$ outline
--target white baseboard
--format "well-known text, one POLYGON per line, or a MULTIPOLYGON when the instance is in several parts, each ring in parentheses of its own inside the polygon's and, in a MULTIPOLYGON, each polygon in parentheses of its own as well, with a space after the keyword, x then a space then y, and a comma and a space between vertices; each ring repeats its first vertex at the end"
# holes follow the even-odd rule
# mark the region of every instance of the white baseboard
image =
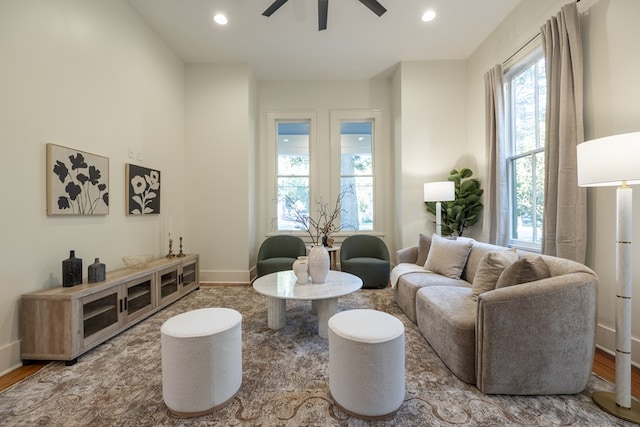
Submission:
MULTIPOLYGON (((599 324, 598 323, 596 333, 596 346, 609 354, 615 355, 615 330, 609 327, 599 324)), ((632 337, 631 343, 632 349, 632 364, 640 369, 640 340, 632 337)))
POLYGON ((22 366, 22 362, 20 356, 20 341, 15 341, 4 346, 0 347, 0 376, 4 375, 22 366))

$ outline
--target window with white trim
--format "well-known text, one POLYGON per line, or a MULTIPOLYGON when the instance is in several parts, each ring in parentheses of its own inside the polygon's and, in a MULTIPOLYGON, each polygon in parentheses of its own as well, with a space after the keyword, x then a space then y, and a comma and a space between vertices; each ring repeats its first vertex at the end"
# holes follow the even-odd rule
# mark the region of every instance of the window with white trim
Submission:
POLYGON ((544 154, 546 102, 546 84, 545 61, 543 51, 539 49, 513 66, 505 74, 505 89, 507 120, 506 145, 509 197, 509 242, 511 246, 540 251, 542 239, 545 165, 544 154))
POLYGON ((343 212, 341 218, 342 230, 354 230, 369 231, 373 230, 374 210, 374 188, 372 139, 373 135, 373 120, 365 121, 341 121, 340 126, 340 189, 343 195, 343 212))
POLYGON ((310 124, 308 120, 302 121, 293 121, 283 120, 276 123, 277 133, 277 212, 278 230, 297 230, 299 225, 295 222, 294 213, 291 208, 295 207, 296 212, 309 212, 309 185, 310 167, 309 144, 309 134, 310 124))
POLYGON ((354 230, 372 232, 381 229, 375 225, 383 216, 375 202, 380 196, 375 184, 376 171, 375 154, 380 141, 379 137, 381 114, 378 110, 333 110, 330 114, 327 132, 329 140, 319 141, 316 132, 317 122, 315 113, 268 113, 266 126, 269 137, 270 156, 268 168, 269 196, 275 203, 270 204, 272 211, 272 231, 300 231, 301 237, 306 235, 293 217, 301 212, 314 216, 317 200, 333 206, 342 193, 342 214, 339 221, 342 229, 346 232, 354 230))

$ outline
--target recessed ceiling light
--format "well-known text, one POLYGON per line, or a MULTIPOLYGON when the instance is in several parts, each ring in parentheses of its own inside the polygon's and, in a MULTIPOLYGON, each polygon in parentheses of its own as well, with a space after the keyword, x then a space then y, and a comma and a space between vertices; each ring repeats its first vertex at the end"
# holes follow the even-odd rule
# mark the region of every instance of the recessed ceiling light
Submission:
POLYGON ((214 21, 218 24, 222 25, 226 25, 228 22, 227 17, 223 14, 216 14, 213 18, 214 21))
POLYGON ((436 15, 435 11, 431 10, 428 10, 423 14, 421 18, 423 22, 429 22, 435 19, 436 15))

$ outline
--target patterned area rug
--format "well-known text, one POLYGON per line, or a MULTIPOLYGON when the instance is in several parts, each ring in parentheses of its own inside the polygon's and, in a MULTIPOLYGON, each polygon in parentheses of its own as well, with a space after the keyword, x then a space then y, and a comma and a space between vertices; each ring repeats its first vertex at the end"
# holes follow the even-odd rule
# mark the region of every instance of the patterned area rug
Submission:
POLYGON ((483 395, 476 388, 458 380, 436 356, 413 323, 408 320, 394 303, 391 289, 359 291, 340 300, 338 309, 371 308, 388 312, 399 318, 406 326, 406 396, 403 405, 393 417, 382 421, 364 421, 350 416, 338 408, 330 395, 328 387, 328 342, 317 335, 317 317, 310 312, 310 302, 288 301, 286 327, 276 331, 267 328, 266 299, 246 286, 231 287, 203 287, 82 356, 75 365, 67 367, 61 362, 50 363, 34 375, 0 393, 0 425, 21 426, 181 426, 196 425, 225 426, 355 426, 369 425, 402 426, 587 426, 632 425, 603 412, 592 403, 590 396, 594 389, 611 390, 614 386, 593 375, 585 392, 575 395, 524 397, 483 395), (216 306, 235 308, 243 315, 243 381, 240 391, 228 405, 209 415, 187 419, 174 418, 162 401, 160 342, 160 328, 163 322, 176 314, 198 308, 216 306))

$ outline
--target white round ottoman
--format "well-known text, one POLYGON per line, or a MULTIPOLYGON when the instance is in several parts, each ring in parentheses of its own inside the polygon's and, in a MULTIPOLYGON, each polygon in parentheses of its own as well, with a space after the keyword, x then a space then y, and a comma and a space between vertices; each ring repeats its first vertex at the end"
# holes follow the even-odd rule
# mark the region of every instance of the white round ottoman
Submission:
POLYGON ((339 406, 347 412, 360 418, 382 418, 393 415, 400 408, 405 396, 405 349, 404 326, 400 320, 389 314, 379 311, 367 309, 356 309, 337 313, 329 319, 329 386, 331 394, 339 406))
POLYGON ((164 322, 161 329, 162 381, 164 401, 171 412, 180 417, 189 417, 203 415, 213 411, 230 401, 240 388, 242 380, 242 334, 241 330, 242 316, 236 310, 225 308, 204 308, 183 313, 175 316, 164 322))

